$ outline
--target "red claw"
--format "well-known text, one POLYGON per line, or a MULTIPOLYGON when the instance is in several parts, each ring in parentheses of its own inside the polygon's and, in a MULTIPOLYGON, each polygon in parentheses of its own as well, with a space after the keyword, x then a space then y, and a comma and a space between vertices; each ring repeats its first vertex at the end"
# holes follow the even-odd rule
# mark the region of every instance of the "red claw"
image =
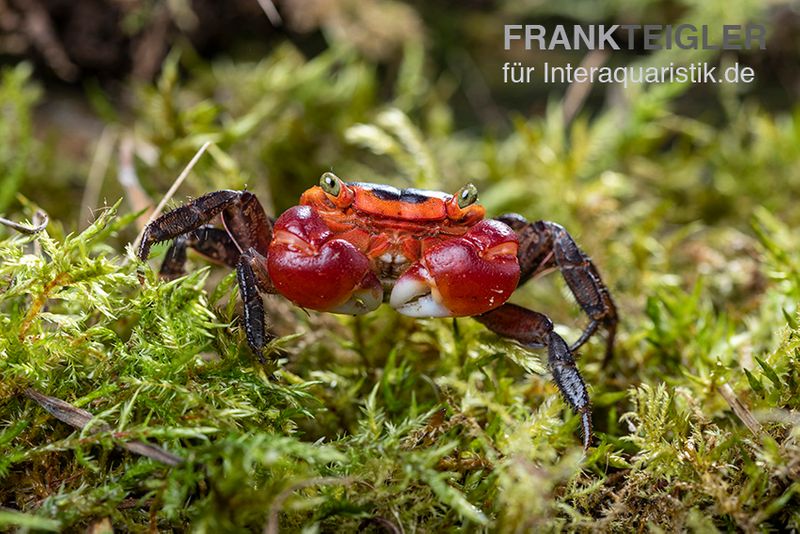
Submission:
POLYGON ((401 313, 411 316, 423 317, 469 316, 481 314, 498 307, 505 302, 516 288, 521 274, 517 258, 518 240, 516 234, 506 225, 498 221, 484 220, 474 226, 461 237, 442 242, 424 252, 421 259, 410 267, 396 282, 389 303, 401 313))
POLYGON ((352 314, 364 313, 375 309, 382 301, 383 292, 381 284, 371 270, 368 258, 352 244, 342 239, 332 239, 333 234, 319 215, 309 206, 295 206, 283 213, 276 221, 273 228, 273 239, 269 247, 267 262, 269 275, 276 289, 280 294, 302 307, 316 310, 352 314))

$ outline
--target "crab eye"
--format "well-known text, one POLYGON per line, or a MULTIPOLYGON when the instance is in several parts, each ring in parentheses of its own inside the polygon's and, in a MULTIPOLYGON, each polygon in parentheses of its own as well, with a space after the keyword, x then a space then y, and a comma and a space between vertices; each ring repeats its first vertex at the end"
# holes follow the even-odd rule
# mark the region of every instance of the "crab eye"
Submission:
POLYGON ((334 174, 330 172, 326 172, 321 176, 319 184, 322 189, 327 193, 335 197, 339 195, 342 189, 341 184, 341 180, 334 174))
POLYGON ((461 188, 456 195, 459 208, 465 208, 470 205, 475 203, 477 201, 478 193, 477 188, 472 184, 468 184, 461 188))

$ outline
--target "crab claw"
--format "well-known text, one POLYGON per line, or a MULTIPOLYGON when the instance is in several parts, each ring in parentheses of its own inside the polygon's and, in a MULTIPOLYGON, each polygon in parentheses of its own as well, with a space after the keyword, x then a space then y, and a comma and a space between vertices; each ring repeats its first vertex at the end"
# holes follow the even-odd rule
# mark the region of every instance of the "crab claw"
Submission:
POLYGON ((358 314, 374 310, 382 302, 383 290, 379 281, 371 270, 368 258, 352 244, 342 239, 337 239, 316 211, 307 206, 295 206, 282 214, 273 225, 273 237, 268 250, 267 265, 268 271, 275 288, 279 293, 299 306, 310 309, 337 313, 358 314))
POLYGON ((417 317, 438 317, 478 315, 502 305, 516 288, 521 274, 517 258, 518 240, 516 234, 506 225, 498 221, 484 219, 462 236, 442 242, 425 251, 419 261, 411 265, 396 282, 390 297, 390 305, 402 314, 417 317))

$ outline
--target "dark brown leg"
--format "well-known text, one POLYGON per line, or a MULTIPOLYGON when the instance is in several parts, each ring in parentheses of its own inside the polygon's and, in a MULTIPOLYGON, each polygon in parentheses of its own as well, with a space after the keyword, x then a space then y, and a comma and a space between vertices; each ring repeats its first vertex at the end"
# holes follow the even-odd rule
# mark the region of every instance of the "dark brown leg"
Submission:
POLYGON ((240 195, 238 201, 234 204, 225 208, 222 214, 222 220, 226 229, 242 253, 251 248, 261 255, 266 257, 269 245, 272 239, 272 232, 273 222, 267 215, 254 194, 244 190, 240 195))
POLYGON ((272 234, 272 224, 255 197, 250 192, 223 190, 207 194, 158 218, 147 226, 138 253, 142 260, 146 259, 152 244, 172 239, 176 239, 168 252, 161 269, 163 276, 172 277, 182 274, 186 256, 186 248, 191 247, 213 260, 236 268, 240 292, 244 306, 244 322, 248 343, 257 356, 263 360, 263 350, 272 337, 266 330, 264 308, 259 291, 269 292, 273 289, 265 267, 267 250, 272 234), (221 214, 226 230, 206 226, 215 217, 221 214))
POLYGON ((153 244, 169 240, 198 229, 205 225, 221 213, 227 232, 242 252, 251 247, 265 256, 272 234, 272 222, 267 216, 254 195, 246 191, 220 190, 202 196, 161 216, 146 227, 138 252, 139 258, 145 261, 153 244))
POLYGON ((474 318, 499 335, 515 340, 527 347, 535 348, 548 347, 548 364, 556 384, 565 400, 576 413, 580 414, 584 449, 589 449, 592 433, 591 407, 587 388, 578 370, 571 351, 567 344, 553 329, 553 322, 543 314, 512 304, 506 303, 499 308, 474 318))
POLYGON ((208 225, 204 225, 197 229, 175 238, 172 245, 168 250, 161 265, 160 272, 161 277, 169 280, 174 279, 185 274, 186 250, 191 248, 211 261, 219 264, 226 265, 232 268, 236 268, 241 254, 236 244, 231 238, 226 230, 208 225))
POLYGON ((262 256, 251 247, 241 255, 236 268, 240 294, 243 304, 243 320, 248 344, 261 361, 264 361, 263 352, 266 346, 275 337, 265 328, 265 315, 263 302, 259 289, 264 289, 267 284, 271 286, 264 266, 266 262, 266 258, 262 256))
POLYGON ((536 276, 555 269, 559 270, 578 303, 591 320, 577 341, 570 347, 570 351, 577 351, 595 332, 602 325, 607 330, 606 351, 606 362, 612 355, 618 319, 615 304, 592 261, 577 245, 574 240, 565 229, 556 223, 545 221, 529 222, 519 215, 509 214, 496 218, 508 225, 517 232, 520 243, 518 256, 521 270, 519 286, 536 276))
POLYGON ((241 196, 242 192, 229 190, 221 190, 204 195, 163 215, 150 223, 146 228, 138 252, 138 257, 144 261, 149 255, 150 248, 154 244, 169 240, 194 230, 208 223, 215 217, 221 213, 225 208, 236 204, 241 196))

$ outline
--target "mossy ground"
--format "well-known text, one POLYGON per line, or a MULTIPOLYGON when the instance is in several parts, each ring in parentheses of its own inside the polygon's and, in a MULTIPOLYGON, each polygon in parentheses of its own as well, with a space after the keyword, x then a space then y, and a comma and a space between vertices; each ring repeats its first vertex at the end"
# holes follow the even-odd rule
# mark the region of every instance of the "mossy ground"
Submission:
MULTIPOLYGON (((106 129, 93 158, 64 155, 33 131, 33 110, 41 94, 26 65, 5 69, 0 80, 0 210, 18 219, 30 218, 38 204, 52 215, 47 231, 30 237, 0 228, 0 528, 50 531, 79 529, 238 531, 507 531, 691 531, 800 529, 800 319, 796 305, 800 296, 800 211, 800 108, 767 111, 758 100, 721 85, 715 96, 720 115, 712 122, 678 112, 690 86, 633 88, 624 98, 565 124, 562 105, 553 99, 542 116, 510 116, 509 126, 491 135, 476 128, 460 129, 449 99, 454 81, 431 73, 423 45, 407 45, 393 82, 388 84, 373 60, 334 39, 327 50, 309 60, 289 43, 278 46, 262 62, 218 61, 207 64, 185 52, 168 56, 157 83, 135 85, 131 117, 120 118, 99 92, 91 94, 106 129), (273 330, 281 336, 270 351, 276 362, 262 366, 248 350, 240 324, 234 275, 195 258, 190 275, 166 284, 124 248, 138 233, 129 192, 114 183, 115 165, 102 162, 102 139, 128 140, 135 156, 133 168, 156 201, 204 142, 213 142, 173 202, 211 189, 250 187, 274 214, 284 210, 326 169, 350 179, 455 191, 468 180, 477 184, 488 213, 517 212, 562 223, 593 258, 618 304, 622 323, 613 360, 603 363, 603 342, 596 338, 580 351, 579 367, 591 389, 597 437, 587 455, 581 452, 578 424, 549 380, 543 355, 498 338, 472 320, 411 320, 386 309, 358 318, 303 312, 272 296, 265 299, 273 330), (95 418, 81 431, 59 421, 24 393, 27 387, 89 411, 95 418), (108 204, 81 233, 90 214, 78 211, 88 175, 99 175, 108 204), (159 446, 185 460, 173 467, 119 447, 136 439, 159 446)), ((524 286, 512 300, 551 315, 564 337, 575 340, 585 320, 556 274, 524 286)), ((759 16, 758 8, 739 6, 742 19, 759 16)), ((709 7, 694 7, 699 16, 713 17, 709 7)))

